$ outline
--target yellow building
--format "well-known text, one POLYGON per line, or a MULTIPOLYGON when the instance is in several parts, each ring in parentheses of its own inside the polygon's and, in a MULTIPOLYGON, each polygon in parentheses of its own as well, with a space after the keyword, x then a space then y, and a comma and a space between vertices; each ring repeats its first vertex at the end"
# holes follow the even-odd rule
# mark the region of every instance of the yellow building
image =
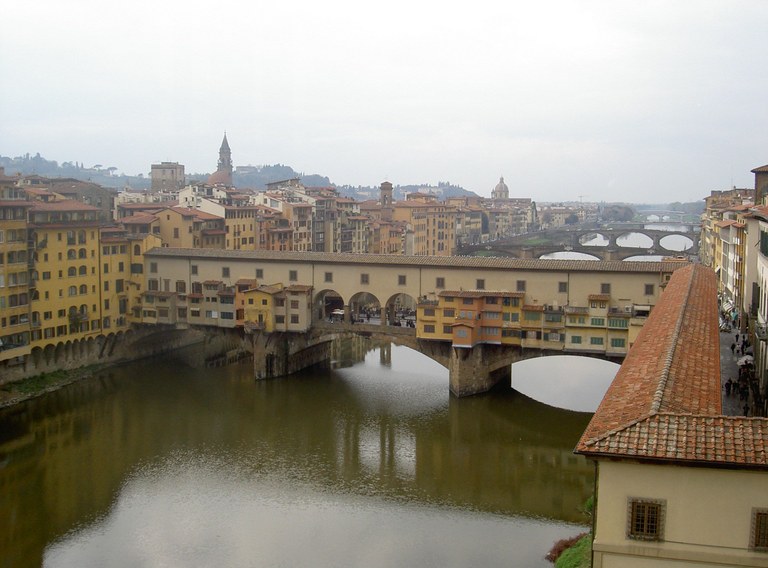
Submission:
POLYGON ((31 329, 39 329, 40 319, 31 320, 30 315, 31 294, 34 290, 34 279, 30 280, 28 264, 31 260, 28 250, 28 242, 27 211, 33 204, 27 200, 25 192, 15 186, 16 178, 4 176, 4 171, 0 167, 0 370, 5 366, 21 363, 24 357, 31 352, 30 335, 31 329))
POLYGON ((40 322, 40 330, 33 334, 32 346, 45 348, 63 341, 79 341, 97 336, 106 322, 102 319, 102 295, 100 275, 100 259, 99 208, 72 200, 48 201, 35 201, 29 212, 30 242, 35 251, 34 270, 38 279, 32 310, 32 320, 40 322))
POLYGON ((247 329, 271 332, 306 332, 311 326, 311 309, 312 287, 304 285, 291 285, 286 287, 281 283, 270 285, 261 285, 243 292, 244 304, 244 325, 247 329))
POLYGON ((426 255, 435 256, 453 256, 456 245, 456 237, 455 232, 457 212, 455 208, 432 200, 425 200, 411 199, 404 202, 396 202, 394 208, 394 220, 407 222, 413 231, 413 249, 412 254, 420 256, 426 255))
POLYGON ((651 307, 629 303, 623 306, 609 294, 587 294, 581 301, 574 297, 568 306, 527 302, 526 292, 479 290, 446 291, 438 292, 436 301, 421 301, 417 308, 417 334, 419 338, 453 342, 453 346, 470 348, 479 343, 486 343, 576 353, 594 353, 620 357, 624 357, 638 332, 632 325, 641 326, 651 307))

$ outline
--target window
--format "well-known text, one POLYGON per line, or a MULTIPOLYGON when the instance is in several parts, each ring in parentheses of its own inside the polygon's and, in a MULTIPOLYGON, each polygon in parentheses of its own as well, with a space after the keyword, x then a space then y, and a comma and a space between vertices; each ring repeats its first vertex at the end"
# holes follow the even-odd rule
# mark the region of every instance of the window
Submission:
POLYGON ((645 287, 645 295, 654 295, 654 292, 655 288, 654 284, 645 284, 644 289, 645 287))
POLYGON ((558 285, 558 292, 561 293, 567 293, 568 291, 568 282, 559 282, 558 285))
POLYGON ((275 318, 275 323, 278 324, 284 324, 285 322, 285 316, 283 315, 276 315, 275 318))
POLYGON ((263 279, 263 269, 259 268, 258 267, 255 271, 255 277, 258 279, 263 279))
POLYGON ((406 285, 406 275, 398 275, 398 285, 406 285))
POLYGON ((289 273, 289 281, 296 281, 298 280, 297 271, 298 270, 290 270, 289 273))
POLYGON ((601 294, 610 294, 611 292, 611 287, 610 283, 602 283, 601 286, 601 294))
POLYGON ((333 281, 333 273, 331 272, 325 272, 324 275, 324 282, 332 283, 333 281))
POLYGON ((582 342, 582 337, 580 336, 571 336, 571 343, 574 344, 581 344, 582 342))
POLYGON ((474 302, 473 298, 463 298, 462 300, 462 304, 465 305, 472 305, 474 302))
POLYGON ((609 327, 614 328, 628 328, 628 320, 624 318, 609 318, 608 323, 609 327))
POLYGON ((485 280, 483 279, 476 279, 476 289, 479 290, 484 290, 485 288, 485 280))
POLYGON ((275 301, 275 306, 278 307, 284 307, 285 305, 285 299, 281 298, 276 298, 275 301))
POLYGON ((173 231, 173 237, 178 239, 180 236, 179 228, 174 228, 173 231))
POLYGON ((360 275, 360 283, 364 285, 365 285, 369 284, 369 274, 365 273, 364 273, 360 275))
POLYGON ((444 308, 443 311, 443 316, 446 317, 454 317, 455 315, 455 310, 451 308, 444 308))
POLYGON ((290 319, 290 323, 293 324, 298 324, 299 322, 299 315, 297 314, 291 314, 290 319))
POLYGON ((752 512, 750 548, 762 551, 768 551, 768 509, 761 509, 755 508, 752 512))
POLYGON ((150 273, 157 273, 158 271, 157 262, 150 262, 150 273))
POLYGON ((625 339, 621 338, 611 338, 611 347, 616 348, 625 348, 626 344, 626 343, 625 339))
POLYGON ((178 280, 175 284, 175 288, 176 292, 182 294, 186 293, 186 282, 182 280, 178 280))
POLYGON ((229 278, 230 276, 230 268, 228 267, 222 267, 222 277, 225 278, 229 278))
POLYGON ((109 291, 109 281, 104 281, 104 291, 109 291))
POLYGON ((435 331, 435 326, 433 325, 424 325, 424 332, 427 333, 434 333, 435 331))
POLYGON ((590 340, 590 344, 593 345, 603 345, 604 341, 602 337, 591 337, 590 340))
POLYGON ((436 280, 436 288, 440 289, 444 289, 445 287, 445 281, 444 277, 437 277, 436 280))
POLYGON ((605 319, 603 318, 591 318, 591 325, 594 326, 599 326, 601 327, 605 325, 605 319))
POLYGON ((516 283, 516 290, 519 292, 525 292, 526 290, 526 281, 524 280, 518 280, 516 283))
POLYGON ((524 313, 524 320, 529 321, 539 321, 541 320, 541 316, 540 312, 536 312, 526 311, 524 313))
POLYGON ((299 307, 299 301, 297 300, 291 300, 290 303, 290 308, 293 309, 298 309, 299 307))
POLYGON ((452 326, 450 325, 443 325, 443 334, 451 334, 452 332, 452 326))
POLYGON ((435 309, 433 308, 425 308, 424 311, 424 316, 434 316, 435 314, 435 309))
POLYGON ((198 266, 196 265, 191 265, 190 269, 191 271, 191 275, 198 275, 198 266))
POLYGON ((659 541, 663 540, 663 532, 664 512, 665 502, 661 500, 639 499, 629 498, 628 517, 627 538, 638 540, 659 541))

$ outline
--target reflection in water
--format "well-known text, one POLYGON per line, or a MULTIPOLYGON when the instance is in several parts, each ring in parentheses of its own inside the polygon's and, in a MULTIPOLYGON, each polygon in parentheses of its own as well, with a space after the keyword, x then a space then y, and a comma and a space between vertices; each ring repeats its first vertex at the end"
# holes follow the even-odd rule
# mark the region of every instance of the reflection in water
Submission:
POLYGON ((550 356, 550 357, 530 359, 515 363, 512 367, 512 385, 515 390, 547 405, 582 412, 594 412, 614 378, 619 368, 618 364, 596 358, 573 356, 550 356))
POLYGON ((179 566, 337 565, 546 566, 542 558, 552 541, 582 529, 565 523, 585 521, 578 509, 592 491, 592 467, 571 452, 590 415, 558 410, 505 389, 459 401, 448 394, 447 371, 421 355, 399 347, 378 348, 364 341, 338 351, 341 370, 305 373, 274 381, 253 381, 249 365, 210 369, 186 368, 177 361, 134 363, 0 413, 0 543, 5 565, 16 566, 179 566))

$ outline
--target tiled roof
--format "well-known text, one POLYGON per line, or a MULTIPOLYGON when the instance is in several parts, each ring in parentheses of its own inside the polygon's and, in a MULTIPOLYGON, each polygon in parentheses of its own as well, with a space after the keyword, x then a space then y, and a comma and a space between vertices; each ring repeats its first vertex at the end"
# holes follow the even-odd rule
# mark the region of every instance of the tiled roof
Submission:
POLYGON ((48 201, 50 202, 38 201, 34 202, 33 210, 37 211, 48 211, 52 212, 69 211, 100 211, 99 208, 74 200, 65 199, 60 201, 48 201))
POLYGON ((763 165, 765 166, 758 167, 750 171, 753 173, 768 172, 768 165, 763 165))
POLYGON ((575 272, 597 272, 650 273, 673 272, 687 265, 679 262, 646 262, 540 259, 518 259, 505 257, 435 256, 358 254, 348 253, 327 253, 317 252, 222 250, 204 249, 190 249, 167 247, 157 247, 144 254, 149 256, 160 257, 256 261, 274 261, 290 263, 303 262, 311 263, 358 264, 428 267, 459 267, 488 269, 575 272))
POLYGON ((733 467, 768 467, 768 418, 722 417, 718 315, 716 299, 717 283, 713 270, 698 265, 688 265, 675 272, 644 326, 574 451, 593 457, 627 458, 683 463, 703 462, 733 467))

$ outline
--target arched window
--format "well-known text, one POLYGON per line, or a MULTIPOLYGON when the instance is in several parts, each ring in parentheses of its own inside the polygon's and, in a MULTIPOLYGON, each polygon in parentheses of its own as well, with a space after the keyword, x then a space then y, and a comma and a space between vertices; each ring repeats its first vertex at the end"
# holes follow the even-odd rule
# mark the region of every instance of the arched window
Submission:
POLYGON ((87 252, 85 248, 81 248, 78 252, 78 255, 80 259, 86 259, 87 257, 87 252))
POLYGON ((83 295, 87 294, 87 285, 84 284, 80 286, 80 294, 83 295))
POLYGON ((87 268, 85 265, 81 265, 79 268, 79 275, 87 275, 87 268))
POLYGON ((69 249, 67 252, 67 258, 71 260, 77 258, 77 254, 75 250, 73 249, 69 249))
POLYGON ((68 277, 73 277, 77 275, 77 269, 74 267, 69 267, 68 270, 68 277))
POLYGON ((76 296, 77 294, 77 287, 75 286, 71 286, 68 288, 68 292, 69 296, 76 296))
POLYGON ((79 312, 81 316, 87 316, 87 305, 83 304, 80 307, 79 312))
POLYGON ((134 246, 133 254, 136 256, 140 256, 141 254, 141 250, 140 245, 136 244, 134 246))

